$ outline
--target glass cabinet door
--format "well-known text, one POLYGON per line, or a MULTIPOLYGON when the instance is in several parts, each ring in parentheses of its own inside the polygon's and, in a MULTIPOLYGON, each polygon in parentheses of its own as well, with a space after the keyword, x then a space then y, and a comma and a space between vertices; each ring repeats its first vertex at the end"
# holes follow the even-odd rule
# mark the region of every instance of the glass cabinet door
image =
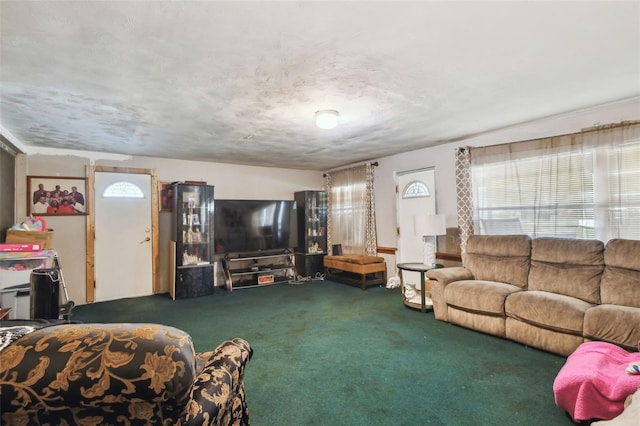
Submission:
POLYGON ((170 295, 174 298, 181 298, 201 296, 214 293, 213 248, 213 211, 214 187, 206 185, 194 185, 177 183, 173 185, 174 193, 172 237, 173 251, 173 260, 175 268, 170 286, 170 295))
POLYGON ((213 241, 213 186, 199 185, 175 184, 174 193, 174 201, 175 205, 174 214, 175 221, 174 226, 174 241, 176 241, 176 266, 182 266, 203 265, 212 263, 213 257, 212 245, 213 241))
POLYGON ((304 276, 315 276, 323 273, 323 258, 327 251, 327 193, 323 191, 301 191, 294 194, 298 212, 298 246, 296 250, 296 269, 298 274, 304 276))
POLYGON ((319 191, 308 191, 306 198, 305 219, 306 231, 306 242, 302 250, 308 254, 326 254, 327 250, 326 225, 327 220, 327 206, 326 193, 319 191))

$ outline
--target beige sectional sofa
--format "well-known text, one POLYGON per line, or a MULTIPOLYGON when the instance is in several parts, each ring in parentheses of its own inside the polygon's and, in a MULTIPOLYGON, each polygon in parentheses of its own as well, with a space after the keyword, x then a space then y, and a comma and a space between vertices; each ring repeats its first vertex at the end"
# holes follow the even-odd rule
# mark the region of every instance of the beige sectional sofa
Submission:
POLYGON ((566 356, 570 354, 583 342, 593 340, 610 342, 630 350, 637 350, 640 339, 640 241, 615 239, 604 245, 601 241, 554 238, 531 238, 525 235, 472 235, 469 240, 462 267, 435 269, 427 272, 430 282, 435 318, 486 333, 506 338, 534 347, 566 356))

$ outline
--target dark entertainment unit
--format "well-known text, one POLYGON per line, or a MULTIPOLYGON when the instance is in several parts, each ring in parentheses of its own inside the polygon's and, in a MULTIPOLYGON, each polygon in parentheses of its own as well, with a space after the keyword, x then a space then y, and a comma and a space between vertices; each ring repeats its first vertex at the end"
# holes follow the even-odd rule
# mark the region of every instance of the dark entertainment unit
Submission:
POLYGON ((209 185, 180 183, 176 182, 172 186, 174 196, 172 214, 171 257, 171 279, 169 291, 170 295, 174 300, 178 299, 208 295, 214 293, 213 238, 213 215, 214 186, 209 185))
POLYGON ((323 191, 301 191, 295 192, 294 197, 297 205, 298 221, 298 242, 295 259, 297 274, 303 277, 309 277, 314 278, 324 273, 324 266, 323 261, 327 251, 327 193, 323 191))
POLYGON ((286 250, 284 251, 249 253, 243 253, 227 255, 221 260, 225 275, 227 291, 229 290, 274 284, 280 282, 289 281, 295 278, 295 267, 293 257, 293 252, 286 250))
POLYGON ((267 285, 290 280, 295 277, 294 250, 297 244, 298 219, 295 201, 285 200, 214 200, 214 235, 216 256, 222 264, 227 290, 267 285))

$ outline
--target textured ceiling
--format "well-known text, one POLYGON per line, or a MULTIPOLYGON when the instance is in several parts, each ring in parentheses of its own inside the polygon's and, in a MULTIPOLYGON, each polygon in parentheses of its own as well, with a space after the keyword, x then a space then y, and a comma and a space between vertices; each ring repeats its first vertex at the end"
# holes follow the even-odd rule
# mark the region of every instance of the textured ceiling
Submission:
POLYGON ((433 145, 500 128, 640 95, 640 2, 396 2, 219 1, 177 2, 143 1, 1 1, 0 85, 0 122, 5 134, 26 147, 45 147, 255 165, 322 170, 433 145), (340 110, 339 128, 325 131, 314 126, 314 111, 327 108, 340 110))

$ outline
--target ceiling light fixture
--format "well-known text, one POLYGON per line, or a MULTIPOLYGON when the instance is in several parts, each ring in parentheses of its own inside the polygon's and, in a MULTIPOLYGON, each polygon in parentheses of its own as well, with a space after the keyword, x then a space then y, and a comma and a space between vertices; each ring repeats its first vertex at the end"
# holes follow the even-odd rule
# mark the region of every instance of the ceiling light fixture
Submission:
POLYGON ((337 110, 326 109, 328 110, 322 110, 316 111, 316 124, 318 128, 325 129, 332 129, 336 127, 338 123, 338 116, 339 114, 337 110))

